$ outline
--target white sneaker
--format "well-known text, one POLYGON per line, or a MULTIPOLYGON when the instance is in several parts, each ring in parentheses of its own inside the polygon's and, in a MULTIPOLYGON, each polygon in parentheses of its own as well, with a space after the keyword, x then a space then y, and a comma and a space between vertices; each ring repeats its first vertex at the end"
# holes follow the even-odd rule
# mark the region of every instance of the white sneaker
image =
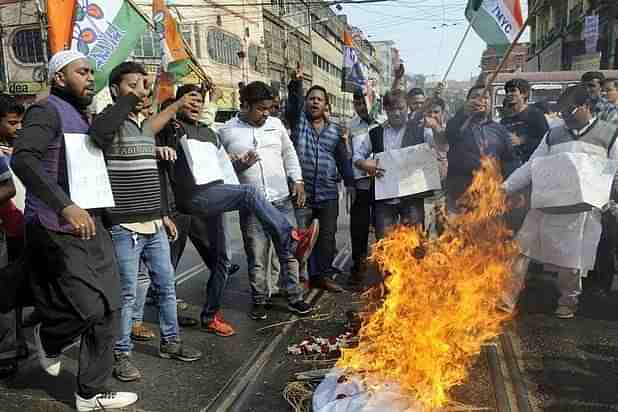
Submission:
POLYGON ((82 398, 77 394, 75 394, 76 402, 76 409, 81 412, 111 409, 122 408, 133 404, 138 400, 138 396, 136 393, 126 392, 105 392, 96 395, 89 399, 82 398))
POLYGON ((43 348, 42 343, 40 337, 40 323, 34 327, 34 339, 38 354, 39 360, 41 366, 45 372, 52 376, 58 376, 60 373, 62 364, 59 356, 57 357, 48 357, 43 348))

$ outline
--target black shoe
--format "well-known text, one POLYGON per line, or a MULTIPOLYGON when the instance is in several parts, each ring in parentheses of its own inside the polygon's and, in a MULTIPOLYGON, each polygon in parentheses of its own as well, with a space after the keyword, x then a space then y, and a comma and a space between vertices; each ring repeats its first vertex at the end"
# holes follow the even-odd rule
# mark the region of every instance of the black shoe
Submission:
POLYGON ((311 287, 325 290, 332 293, 340 293, 345 290, 340 286, 333 280, 329 278, 325 277, 320 277, 311 281, 311 287))
POLYGON ((250 312, 249 313, 249 317, 253 320, 266 320, 267 318, 266 306, 267 305, 263 304, 254 303, 250 312))
POLYGON ((311 313, 314 309, 315 308, 311 305, 302 300, 300 300, 297 302, 288 304, 288 310, 293 313, 301 315, 305 315, 311 313))
POLYGON ((183 316, 178 316, 178 322, 179 326, 184 327, 194 327, 198 325, 198 321, 195 319, 191 317, 183 316))
POLYGON ((0 379, 6 379, 12 377, 16 374, 18 369, 18 365, 17 360, 10 360, 12 361, 7 361, 0 363, 0 379))
POLYGON ((141 373, 132 363, 129 355, 125 353, 120 352, 114 354, 113 376, 119 380, 124 382, 128 382, 137 380, 141 378, 141 373))
POLYGON ((159 357, 167 359, 174 359, 186 362, 192 362, 201 359, 202 355, 201 351, 197 350, 185 345, 179 340, 167 342, 162 342, 160 345, 159 357))
POLYGON ((240 270, 240 266, 237 264, 232 264, 229 269, 228 272, 228 276, 231 276, 238 272, 240 270))

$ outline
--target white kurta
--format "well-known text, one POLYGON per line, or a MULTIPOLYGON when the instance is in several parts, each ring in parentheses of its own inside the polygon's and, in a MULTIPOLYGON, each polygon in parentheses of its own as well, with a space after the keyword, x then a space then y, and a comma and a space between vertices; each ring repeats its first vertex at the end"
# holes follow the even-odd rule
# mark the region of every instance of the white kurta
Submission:
MULTIPOLYGON (((563 214, 549 214, 537 209, 530 209, 517 237, 523 255, 541 263, 558 266, 564 268, 577 269, 585 273, 593 268, 595 263, 597 247, 600 239, 602 227, 601 222, 601 211, 597 209, 587 212, 563 214)), ((531 166, 532 160, 551 154, 547 142, 545 136, 529 160, 512 174, 503 185, 508 193, 515 193, 531 184, 531 166)), ((618 159, 617 145, 613 145, 609 154, 610 159, 618 159)), ((556 150, 557 145, 552 147, 552 153, 556 150)))

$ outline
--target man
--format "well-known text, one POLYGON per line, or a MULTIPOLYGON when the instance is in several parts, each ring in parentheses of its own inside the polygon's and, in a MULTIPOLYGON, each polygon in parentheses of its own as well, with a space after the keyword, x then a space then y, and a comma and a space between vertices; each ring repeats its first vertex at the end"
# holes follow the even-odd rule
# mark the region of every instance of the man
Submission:
POLYGON ((406 100, 409 110, 409 115, 411 118, 416 115, 417 115, 423 111, 425 103, 425 95, 424 91, 420 88, 413 88, 407 93, 406 100))
POLYGON ((464 107, 448 122, 445 135, 446 141, 441 143, 447 143, 449 147, 448 156, 448 169, 446 181, 447 203, 449 212, 456 213, 458 209, 457 201, 470 185, 475 171, 480 168, 481 156, 491 156, 500 162, 505 176, 518 164, 512 147, 508 130, 489 118, 489 94, 484 92, 485 87, 481 85, 476 85, 469 90, 464 107))
POLYGON ((511 134, 511 142, 513 147, 521 162, 526 162, 530 157, 548 130, 548 125, 543 113, 528 105, 530 90, 530 85, 525 79, 511 79, 506 83, 504 87, 506 94, 504 105, 509 107, 509 115, 501 119, 501 124, 507 128, 511 134))
MULTIPOLYGON (((350 276, 350 283, 355 284, 361 283, 367 268, 366 261, 368 254, 369 230, 371 223, 372 200, 371 195, 371 179, 364 170, 354 165, 353 170, 355 182, 355 197, 350 208, 350 234, 352 249, 352 257, 353 263, 350 276)), ((355 114, 348 127, 351 137, 351 150, 353 155, 354 149, 360 147, 368 137, 370 125, 377 126, 369 116, 365 95, 359 90, 353 94, 353 103, 355 114)))
MULTIPOLYGON (((12 376, 17 372, 18 365, 17 360, 27 354, 27 348, 24 341, 16 318, 17 315, 22 313, 14 310, 8 313, 4 313, 0 314, 0 379, 12 376)), ((0 154, 0 206, 6 204, 15 194, 15 190, 8 164, 8 158, 0 154)), ((10 258, 5 230, 0 230, 0 269, 5 268, 9 263, 10 258)), ((0 111, 3 111, 2 103, 2 99, 0 99, 0 111)), ((9 287, 9 285, 2 285, 2 287, 9 287)))
MULTIPOLYGON (((506 94, 504 101, 505 114, 502 118, 500 122, 510 132, 511 138, 511 143, 520 163, 526 162, 532 154, 549 128, 548 124, 543 113, 528 104, 530 92, 530 85, 526 80, 517 78, 507 81, 504 87, 506 94)), ((509 211, 507 219, 511 228, 516 232, 521 226, 524 220, 527 211, 526 207, 515 207, 509 211)), ((528 190, 521 194, 527 199, 529 199, 529 192, 528 190)))
MULTIPOLYGON (((224 320, 220 312, 220 306, 227 277, 225 262, 220 258, 224 256, 225 242, 223 234, 222 217, 224 212, 236 211, 254 213, 258 221, 267 231, 275 246, 284 278, 289 277, 290 263, 295 257, 300 262, 304 261, 312 250, 319 232, 318 222, 313 222, 308 230, 299 230, 294 228, 283 214, 273 206, 254 186, 226 184, 220 156, 220 142, 215 132, 198 121, 200 111, 204 96, 199 95, 197 109, 180 111, 178 115, 178 124, 182 130, 179 141, 176 145, 179 159, 174 163, 174 190, 178 208, 183 213, 199 216, 207 219, 207 225, 213 232, 212 240, 216 251, 217 261, 207 287, 207 299, 201 314, 202 328, 206 331, 223 337, 235 334, 233 327, 224 320)), ((200 90, 196 85, 185 85, 177 90, 177 98, 181 99, 186 94, 200 90)), ((307 310, 306 303, 299 301, 297 305, 302 312, 307 310)))
MULTIPOLYGON (((597 247, 601 233, 601 211, 593 207, 590 211, 574 212, 567 210, 563 212, 547 213, 540 209, 530 209, 518 236, 522 254, 514 265, 511 283, 504 296, 504 309, 513 310, 524 285, 527 268, 531 260, 544 264, 547 269, 558 273, 557 283, 560 295, 555 313, 556 317, 563 319, 573 318, 577 310, 578 298, 582 290, 581 279, 594 265, 597 247)), ((594 145, 598 148, 597 155, 617 159, 618 153, 615 141, 618 136, 617 127, 596 118, 593 109, 593 97, 584 85, 569 87, 558 100, 559 109, 565 125, 554 128, 546 135, 528 162, 514 172, 503 185, 507 193, 512 194, 527 186, 535 184, 532 174, 532 162, 543 162, 544 157, 567 150, 573 153, 592 153, 594 145), (576 141, 586 143, 587 147, 569 144, 576 141)))
MULTIPOLYGON (((407 133, 408 113, 405 94, 398 90, 386 92, 383 100, 383 104, 388 119, 386 124, 374 128, 369 131, 369 138, 364 140, 355 150, 353 156, 353 164, 369 175, 378 179, 384 177, 384 170, 374 158, 375 154, 391 150, 397 150, 426 142, 423 136, 407 133)), ((398 223, 410 225, 424 224, 424 196, 415 195, 400 198, 381 200, 374 200, 376 239, 383 239, 388 229, 398 223)))
POLYGON ((618 124, 618 108, 616 105, 609 103, 607 99, 602 94, 602 85, 605 80, 605 75, 601 72, 591 72, 587 72, 582 76, 581 81, 587 88, 592 100, 592 113, 601 120, 618 124))
POLYGON ((22 119, 25 111, 24 106, 18 103, 17 102, 14 97, 6 94, 0 94, 0 150, 4 155, 12 155, 12 147, 18 131, 22 125, 22 119))
POLYGON ((95 118, 91 127, 91 136, 104 152, 116 205, 107 212, 120 273, 122 303, 120 332, 114 348, 114 376, 121 381, 132 381, 141 378, 141 373, 132 363, 130 357, 132 348, 131 333, 140 262, 144 262, 157 289, 161 338, 159 356, 187 362, 201 359, 201 352, 184 345, 180 340, 177 314, 174 271, 171 264, 168 238, 176 238, 176 227, 169 217, 166 189, 161 187, 157 165, 157 156, 169 160, 170 154, 163 148, 155 148, 155 134, 163 128, 179 110, 193 107, 193 95, 188 95, 139 126, 138 122, 147 94, 145 83, 147 73, 139 63, 125 62, 115 67, 110 74, 109 85, 114 103, 95 118))
POLYGON ((94 73, 85 55, 74 51, 62 51, 53 56, 49 63, 49 78, 52 84, 50 97, 31 106, 25 116, 23 129, 15 144, 12 167, 27 189, 25 214, 26 220, 27 257, 31 265, 31 288, 42 323, 35 328, 35 340, 41 365, 46 372, 54 376, 60 373, 62 352, 80 338, 79 367, 77 375, 76 410, 81 411, 126 407, 136 402, 137 394, 125 392, 108 392, 104 385, 113 370, 113 342, 119 326, 120 292, 119 277, 111 239, 102 222, 100 208, 85 210, 74 203, 67 179, 67 173, 76 174, 76 170, 67 169, 63 140, 76 138, 76 134, 87 135, 89 128, 85 115, 94 95, 94 73))
POLYGON ((306 207, 298 212, 299 223, 302 227, 315 218, 320 222, 320 234, 317 240, 314 256, 315 266, 309 275, 311 286, 337 293, 344 291, 332 278, 334 271, 332 265, 336 250, 336 242, 337 222, 339 209, 338 192, 338 171, 344 178, 346 187, 353 189, 353 178, 351 168, 344 143, 341 138, 341 129, 327 119, 328 92, 321 86, 317 85, 312 86, 303 98, 303 81, 302 68, 298 69, 288 87, 289 91, 286 117, 291 130, 291 137, 300 161, 306 194, 306 207))
MULTIPOLYGON (((293 145, 283 125, 279 119, 269 116, 273 105, 273 94, 270 87, 262 82, 256 81, 246 85, 241 94, 244 110, 236 117, 227 122, 219 131, 222 144, 233 159, 240 182, 256 187, 276 209, 284 215, 291 225, 296 225, 294 206, 303 208, 305 200, 304 186, 300 165, 293 145)), ((253 300, 253 305, 249 316, 255 320, 263 320, 267 318, 266 307, 272 288, 278 286, 280 271, 279 263, 274 257, 274 248, 266 230, 259 222, 254 214, 249 211, 243 211, 240 215, 240 222, 246 254, 253 300)), ((298 263, 292 259, 288 263, 288 271, 281 277, 281 282, 287 295, 288 308, 291 312, 303 315, 310 313, 313 308, 303 301, 303 291, 300 284, 298 263)))
POLYGON ((602 87, 602 95, 610 104, 617 105, 618 103, 618 79, 604 79, 602 87))

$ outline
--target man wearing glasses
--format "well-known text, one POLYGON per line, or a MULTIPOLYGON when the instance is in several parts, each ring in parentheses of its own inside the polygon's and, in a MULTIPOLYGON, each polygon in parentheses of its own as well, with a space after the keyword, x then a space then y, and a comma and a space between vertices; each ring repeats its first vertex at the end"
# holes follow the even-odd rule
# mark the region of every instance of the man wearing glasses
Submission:
MULTIPOLYGON (((354 166, 362 170, 370 176, 379 178, 384 176, 384 170, 374 158, 374 154, 392 150, 396 150, 418 144, 425 143, 424 136, 420 136, 420 140, 415 134, 407 133, 408 111, 405 94, 399 90, 392 90, 385 94, 383 101, 388 120, 383 126, 375 127, 369 131, 369 139, 363 139, 358 146, 354 147, 353 160, 354 166)), ((413 225, 424 223, 424 198, 416 196, 407 196, 407 197, 376 201, 374 205, 376 236, 378 240, 383 238, 387 229, 391 226, 398 223, 413 225)))
MULTIPOLYGON (((577 310, 578 298, 582 290, 582 276, 594 267, 597 248, 601 233, 601 210, 591 206, 590 210, 573 212, 573 209, 557 208, 550 213, 540 209, 531 208, 517 237, 521 247, 521 257, 514 263, 513 276, 508 289, 504 296, 504 305, 502 309, 512 311, 516 305, 519 294, 523 288, 528 265, 531 260, 544 264, 546 270, 558 273, 557 283, 560 295, 555 313, 556 317, 563 319, 573 318, 577 310)), ((529 160, 512 174, 503 185, 507 193, 512 194, 536 183, 532 172, 545 158, 558 153, 586 153, 618 160, 618 152, 615 141, 618 136, 616 126, 598 119, 593 110, 593 99, 586 85, 579 85, 568 88, 559 99, 558 106, 565 124, 550 130, 543 139, 529 160)), ((560 169, 557 164, 555 174, 560 175, 560 169)))

